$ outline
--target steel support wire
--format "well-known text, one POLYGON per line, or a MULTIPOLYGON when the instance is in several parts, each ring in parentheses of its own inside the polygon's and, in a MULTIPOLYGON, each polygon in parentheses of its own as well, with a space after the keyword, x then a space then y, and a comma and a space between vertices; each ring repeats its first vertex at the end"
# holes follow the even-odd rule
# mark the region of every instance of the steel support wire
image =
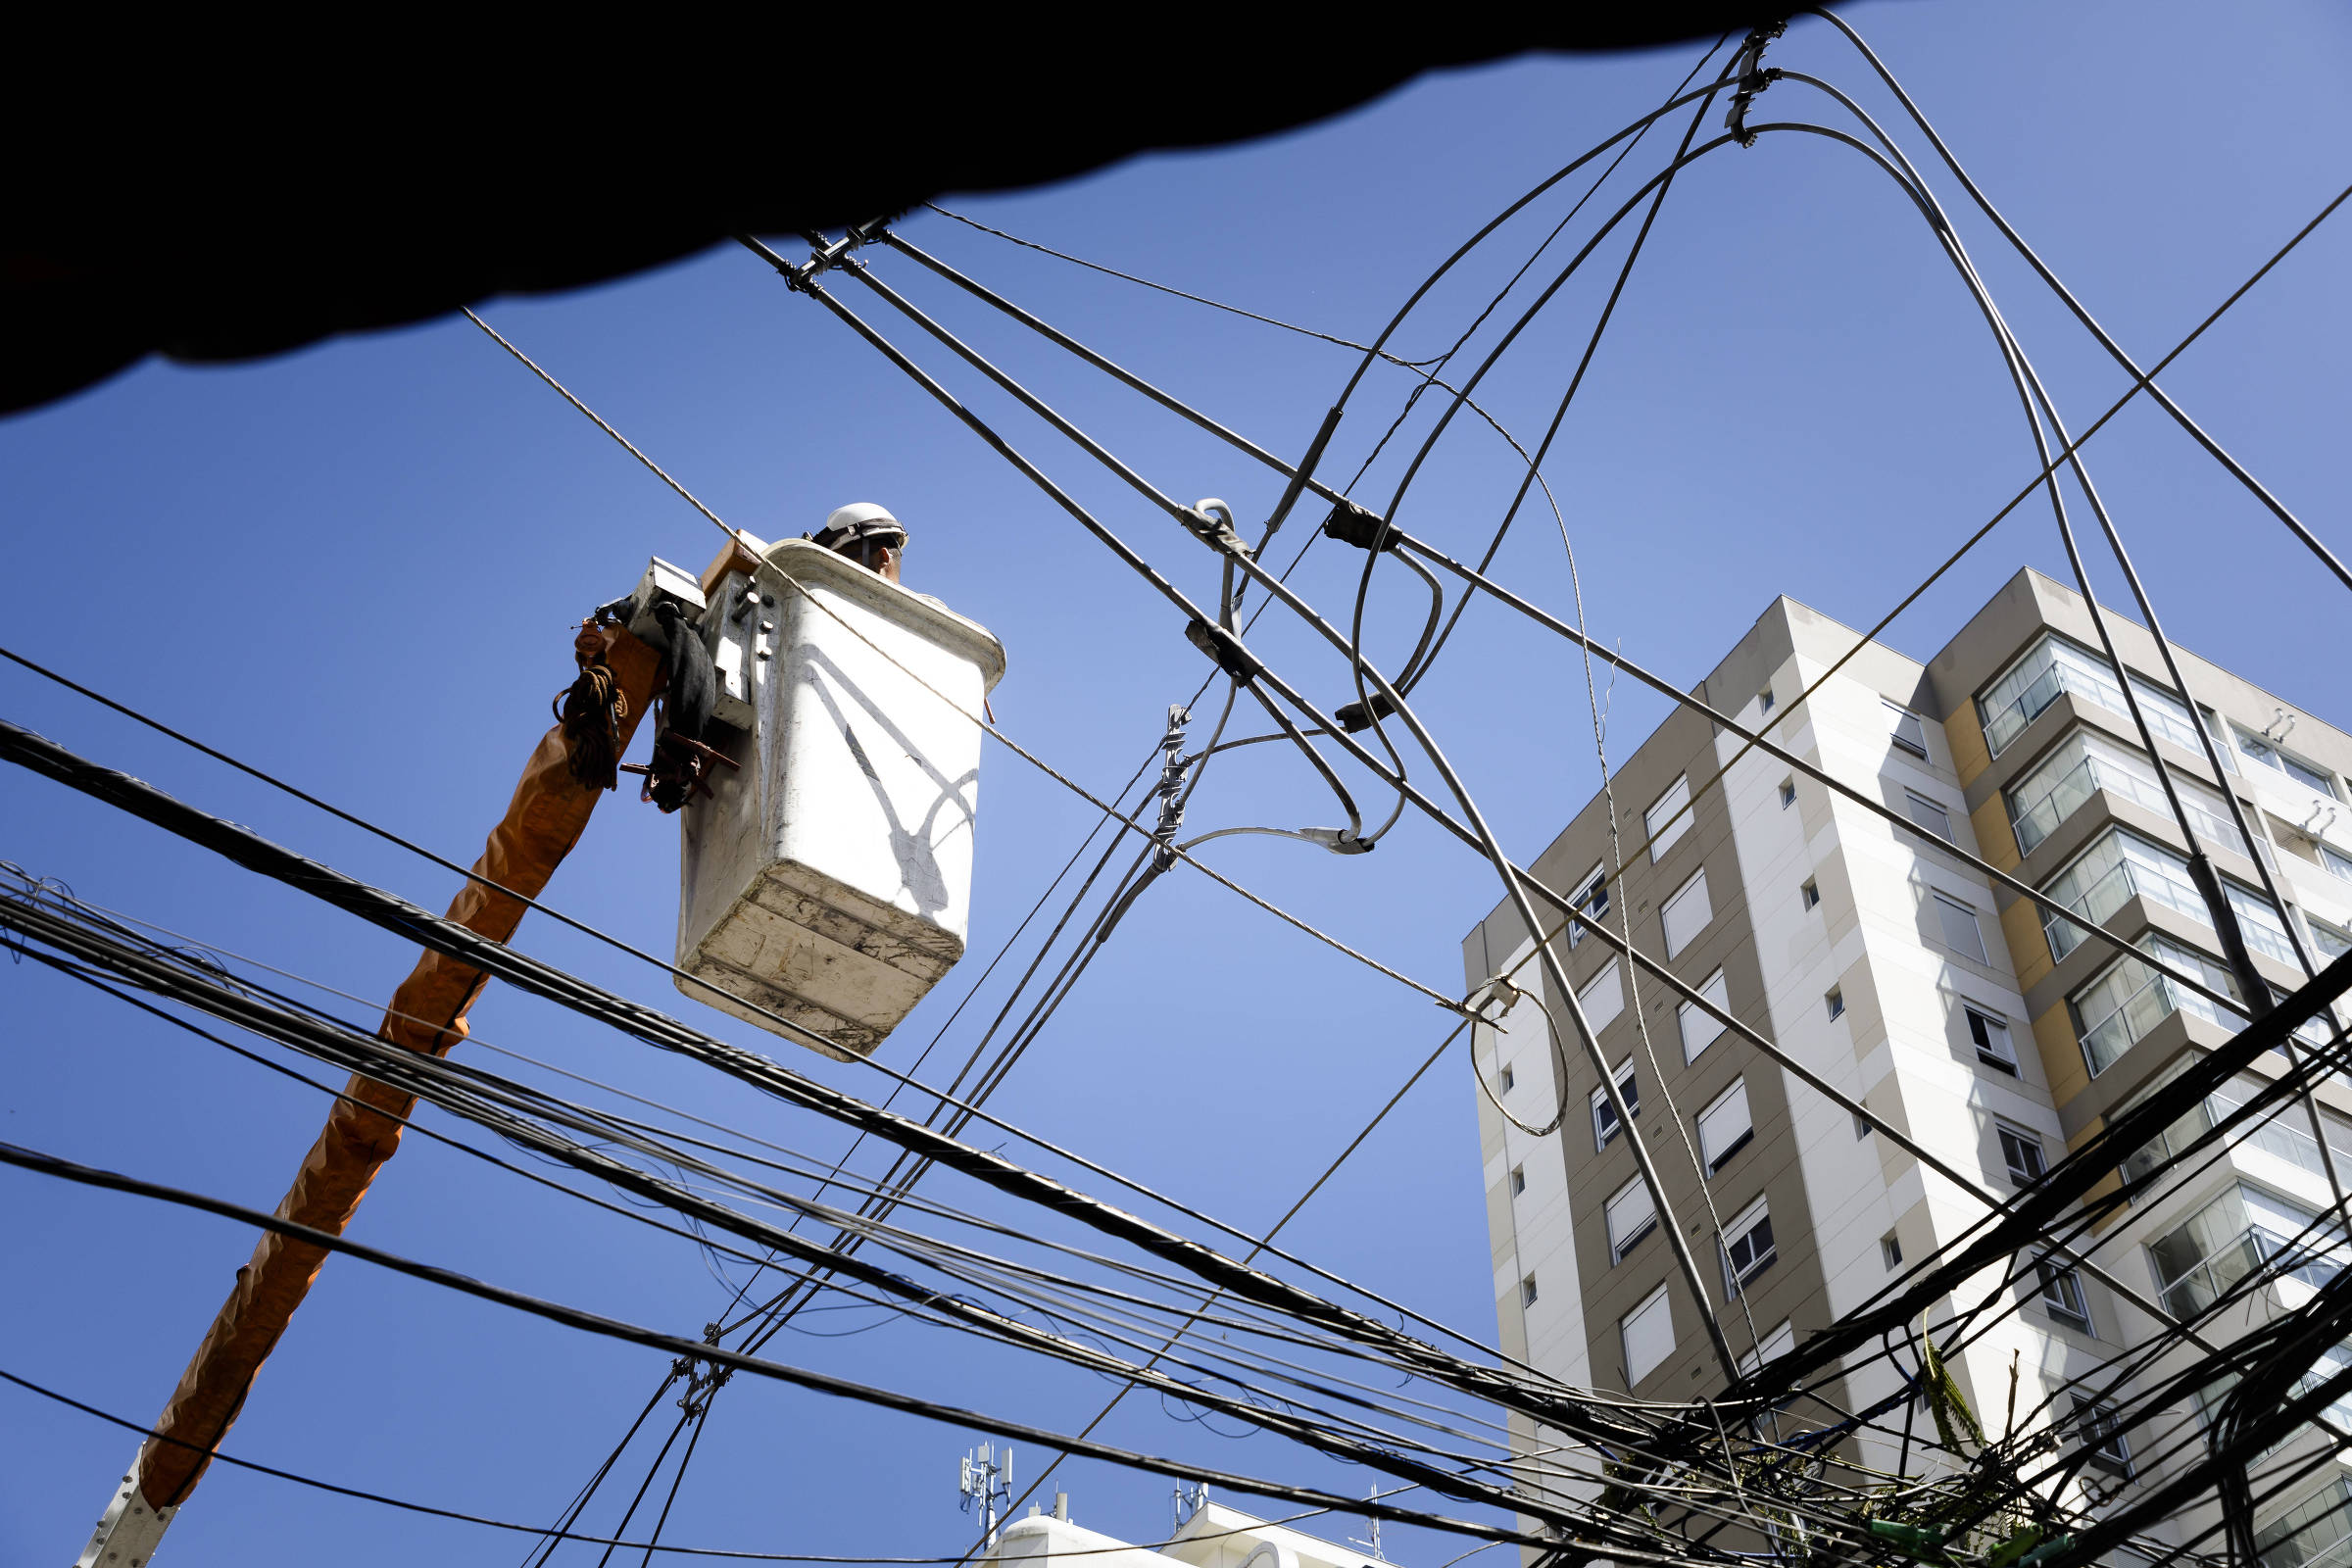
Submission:
POLYGON ((1719 728, 1893 826, 1902 835, 1954 859, 2007 891, 2066 919, 2094 939, 2139 960, 2190 992, 2223 1006, 2235 1008, 2239 1000, 2137 949, 2114 933, 2082 921, 2077 912, 2009 873, 2003 871, 1789 750, 1745 727, 1693 693, 1686 691, 1491 578, 1403 530, 1392 527, 1389 534, 1402 548, 1452 573, 1546 630, 1556 634, 1672 701, 1708 719, 1719 728))
MULTIPOLYGON (((1149 1371, 838 1250, 826 1249, 511 1114, 499 1114, 471 1097, 503 1086, 489 1074, 407 1051, 334 1021, 274 1006, 236 984, 124 946, 38 906, 17 906, 6 918, 21 933, 149 991, 172 997, 236 1026, 441 1106, 613 1187, 761 1246, 796 1255, 980 1335, 1107 1375, 1143 1381, 1162 1394, 1201 1404, 1345 1460, 1369 1464, 1465 1500, 1508 1507, 1509 1495, 1434 1465, 1256 1404, 1149 1371)), ((839 1224, 849 1216, 736 1178, 736 1183, 794 1209, 807 1208, 839 1224)), ((596 1134, 596 1125, 533 1095, 532 1115, 573 1122, 576 1130, 596 1134)), ((1371 1441, 1442 1452, 1381 1431, 1371 1441)))
MULTIPOLYGON (((19 726, 0 721, 0 757, 77 789, 393 933, 474 967, 523 991, 608 1024, 655 1048, 687 1056, 775 1098, 922 1153, 1007 1196, 1035 1202, 1127 1243, 1250 1300, 1373 1348, 1436 1382, 1611 1445, 1639 1436, 1601 1421, 1574 1399, 1539 1393, 1521 1378, 1469 1363, 1301 1288, 1239 1264, 1211 1249, 1031 1169, 881 1108, 496 943, 358 880, 293 854, 233 823, 196 809, 136 779, 95 765, 19 726)), ((1015 1128, 1006 1129, 1101 1175, 1102 1168, 1015 1128)))
MULTIPOLYGON (((2064 459, 2087 500, 2155 643, 2172 683, 2188 707, 2204 757, 2217 781, 2228 778, 2214 740, 2197 713, 2196 699, 2123 541, 2049 393, 2003 318, 1945 214, 1908 159, 1863 110, 1836 88, 1811 76, 1783 74, 1824 92, 1851 113, 1902 167, 1899 173, 1870 149, 1823 126, 1815 131, 1853 146, 1902 184, 1930 222, 1993 331, 2021 398, 2037 450, 2047 468, 2055 463, 2041 421, 2044 417, 2068 454, 2064 459)), ((2188 866, 2250 1012, 2262 1008, 2272 990, 2255 963, 2218 875, 2195 833, 2130 678, 2105 612, 2096 599, 2074 535, 2054 470, 2045 479, 2057 526, 2086 607, 2176 821, 2188 851, 2188 866)), ((2307 978, 2317 971, 2232 789, 2221 791, 2265 893, 2278 911, 2297 963, 2307 978)), ((2326 1174, 2339 1211, 2352 1226, 2352 1210, 2313 1105, 2310 1112, 2326 1174)))
MULTIPOLYGON (((1212 528, 1207 503, 1188 508, 1160 489, 1014 378, 879 278, 861 261, 850 257, 843 269, 894 309, 976 369, 1187 529, 1200 534, 1212 528)), ((1351 843, 1361 840, 1361 817, 1343 783, 1313 746, 1252 682, 1246 682, 1260 705, 1307 758, 1337 797, 1350 823, 1339 842, 1351 843)), ((830 303, 812 277, 751 236, 739 236, 739 241, 780 272, 790 286, 830 303)), ((1226 555, 1230 571, 1231 550, 1247 550, 1233 534, 1229 514, 1220 530, 1234 540, 1226 555)), ((1033 481, 1044 483, 1044 474, 1015 460, 1033 481)), ((913 371, 911 363, 885 347, 902 368, 913 371)), ((1198 620, 1206 619, 1187 601, 1181 606, 1198 620)), ((836 313, 857 328, 863 325, 837 307, 836 313)), ((883 348, 882 340, 867 333, 869 341, 883 348)), ((1142 557, 1134 557, 1130 565, 1143 565, 1142 557)), ((1097 535, 1108 542, 1106 531, 1097 535)))
MULTIPOLYGON (((13 1144, 0 1143, 0 1163, 81 1185, 161 1201, 281 1234, 310 1246, 353 1256, 386 1270, 579 1330, 782 1383, 1015 1441, 1040 1444, 1128 1468, 1326 1509, 1530 1546, 1554 1547, 1555 1538, 1190 1464, 1088 1441, 1012 1420, 727 1349, 511 1290, 235 1203, 78 1163, 13 1144)), ((1628 1547, 1607 1543, 1625 1539, 1639 1561, 1675 1561, 1642 1551, 1647 1541, 1598 1515, 1562 1519, 1563 1528, 1596 1537, 1595 1547, 1623 1557, 1628 1547)), ((1523 1504, 1506 1499, 1505 1510, 1527 1512, 1523 1504)))
MULTIPOLYGON (((1656 182, 1653 195, 1554 414, 1481 562, 1481 571, 1491 565, 1552 447, 1586 376, 1672 186, 1674 175, 1713 104, 1712 93, 1699 104, 1670 162, 1666 176, 1656 182)), ((1383 553, 1378 529, 1372 547, 1368 549, 1358 586, 1350 641, 1360 646, 1363 616, 1374 568, 1383 553)), ((1451 416, 1448 411, 1409 465, 1391 499, 1386 514, 1392 519, 1400 507, 1405 492, 1451 416)), ((1469 605, 1471 594, 1466 590, 1456 601, 1453 612, 1428 660, 1432 664, 1469 605)), ((1408 694, 1429 666, 1400 671, 1396 685, 1408 694)), ((1494 351, 1498 355, 1533 316, 1532 310, 1494 351)), ((1358 689, 1376 728, 1380 721, 1380 710, 1358 689)), ((1562 281, 1592 253, 1589 245, 1562 274, 1562 281)), ((1474 383, 1494 362, 1492 356, 1473 376, 1474 383)), ((1613 216, 1599 232, 1604 236, 1619 220, 1613 216)), ((1467 402, 1469 387, 1460 395, 1467 402)))
MULTIPOLYGON (((1853 26, 1825 9, 1809 6, 1806 13, 1822 18, 1843 34, 1888 88, 1973 202, 2115 362, 2142 387, 2190 438, 2213 458, 2304 545, 2346 588, 2352 588, 2352 572, 2278 497, 2214 439, 2152 379, 2162 367, 2144 371, 2089 313, 1981 190, 1902 85, 1853 26)), ((2351 186, 2330 200, 2322 218, 2352 196, 2351 186)))

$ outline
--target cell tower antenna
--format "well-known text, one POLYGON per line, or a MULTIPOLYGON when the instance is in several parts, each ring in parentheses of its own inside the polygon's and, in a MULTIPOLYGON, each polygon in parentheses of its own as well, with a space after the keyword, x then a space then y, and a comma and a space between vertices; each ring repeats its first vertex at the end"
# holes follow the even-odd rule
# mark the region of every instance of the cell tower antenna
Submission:
POLYGON ((986 1547, 993 1548, 997 1544, 1000 1503, 1010 1500, 1013 1449, 1006 1445, 1000 1454, 994 1444, 984 1444, 962 1456, 959 1468, 960 1508, 968 1513, 977 1508, 981 1516, 986 1547))
MULTIPOLYGON (((1348 1538, 1350 1544, 1365 1547, 1375 1563, 1386 1563, 1381 1537, 1381 1521, 1376 1517, 1368 1517, 1369 1540, 1348 1538)), ((1375 1485, 1367 1490, 1367 1500, 1377 1500, 1380 1494, 1380 1489, 1375 1485)))

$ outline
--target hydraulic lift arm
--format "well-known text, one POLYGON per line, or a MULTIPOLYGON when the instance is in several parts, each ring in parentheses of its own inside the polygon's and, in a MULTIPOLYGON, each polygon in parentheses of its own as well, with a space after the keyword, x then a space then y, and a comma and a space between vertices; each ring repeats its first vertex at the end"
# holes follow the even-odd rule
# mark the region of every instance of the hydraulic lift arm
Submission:
MULTIPOLYGON (((512 938, 527 906, 489 883, 535 900, 580 837, 662 677, 663 654, 621 626, 585 624, 574 645, 584 683, 573 691, 575 709, 586 695, 600 710, 557 724, 532 752, 509 806, 447 917, 502 943, 512 938), (611 677, 590 677, 598 665, 611 677)), ((79 1568, 142 1568, 233 1423, 256 1376, 304 1299, 326 1255, 317 1248, 271 1234, 262 1237, 173 1393, 79 1560, 79 1568)), ((335 1235, 344 1232, 379 1168, 395 1152, 415 1100, 354 1075, 277 1208, 278 1215, 335 1235)), ((443 1056, 466 1036, 466 1015, 488 982, 481 972, 428 951, 395 993, 379 1030, 382 1039, 420 1053, 443 1056)))

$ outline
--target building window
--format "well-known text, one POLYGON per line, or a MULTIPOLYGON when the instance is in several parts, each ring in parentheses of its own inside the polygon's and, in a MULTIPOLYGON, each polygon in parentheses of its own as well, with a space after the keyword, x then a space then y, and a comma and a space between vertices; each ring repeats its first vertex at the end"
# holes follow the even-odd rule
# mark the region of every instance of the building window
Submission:
POLYGON ((2256 1533, 2257 1561, 2261 1568, 2342 1568, 2346 1558, 2346 1543, 2352 1539, 2352 1519, 2347 1519, 2347 1508, 2352 1505, 2352 1483, 2338 1477, 2256 1533))
POLYGON ((1510 1194, 1515 1198, 1526 1191, 1526 1179, 1524 1165, 1513 1167, 1509 1173, 1510 1194))
MULTIPOLYGON (((1603 1090, 1594 1090, 1591 1100, 1596 1150, 1605 1148, 1621 1131, 1616 1109, 1603 1090)), ((1640 1108, 1638 1083, 1633 1061, 1630 1057, 1616 1069, 1615 1079, 1617 1088, 1625 1102, 1629 1114, 1638 1116, 1640 1108)))
POLYGON ((1539 1297, 1536 1277, 1532 1273, 1521 1280, 1520 1292, 1523 1307, 1535 1304, 1539 1297))
POLYGON ((2076 1396, 2074 1401, 2077 1429, 2091 1464, 2123 1479, 2131 1479, 2132 1471, 2128 1441, 2117 1412, 2111 1407, 2076 1396))
POLYGON ((2323 843, 2318 846, 2323 865, 2330 872, 2340 878, 2352 880, 2352 858, 2323 843))
POLYGON ((1900 1266, 1903 1260, 1899 1238, 1891 1232, 1882 1238, 1880 1243, 1884 1267, 1890 1271, 1900 1266))
MULTIPOLYGON (((2007 807, 2021 856, 2032 853, 2095 793, 2102 790, 2130 800, 2168 819, 2172 809, 2153 764, 2145 755, 2080 726, 2054 747, 2006 792, 2007 807)), ((2172 780, 2193 831, 2208 844, 2235 852, 2243 845, 2220 793, 2175 768, 2172 780)))
POLYGON ((1840 989, 1835 988, 1826 994, 1825 1001, 1828 1016, 1833 1021, 1842 1017, 1847 1007, 1840 989))
POLYGON ((1767 1200, 1760 1198, 1726 1227, 1724 1250, 1729 1287, 1734 1292, 1740 1292, 1768 1269, 1777 1257, 1767 1200))
MULTIPOLYGON (((1604 866, 1592 870, 1570 898, 1571 906, 1582 910, 1596 922, 1605 918, 1610 906, 1610 892, 1604 866)), ((1572 920, 1566 931, 1568 946, 1572 951, 1586 934, 1584 926, 1572 920)))
POLYGON ((2265 737, 2231 725, 2238 752, 2269 768, 2280 773, 2332 800, 2339 798, 2330 772, 2281 750, 2265 737))
POLYGON ((2050 1316, 2065 1325, 2085 1333, 2091 1332, 2091 1323, 2084 1295, 2079 1277, 2073 1268, 2045 1255, 2035 1265, 2039 1286, 2039 1299, 2050 1316))
POLYGON ((2305 918, 2315 946, 2324 958, 2332 959, 2352 951, 2352 933, 2311 915, 2305 909, 2305 918))
POLYGON ((1947 842, 1956 842, 1947 810, 1937 802, 1915 791, 1905 790, 1907 814, 1914 823, 1947 842))
MULTIPOLYGON (((2140 961, 2128 957, 2119 960, 2067 1000, 2089 1072, 2095 1077, 2176 1010, 2184 1010, 2234 1031, 2246 1022, 2236 1010, 2226 1012, 2204 997, 2184 989, 2140 961)), ((2149 932, 2136 945, 2173 967, 2203 979, 2207 986, 2223 995, 2235 995, 2234 982, 2216 959, 2166 937, 2149 932)))
POLYGON ((1651 1194, 1643 1180, 1639 1175, 1618 1190, 1604 1204, 1605 1221, 1613 1264, 1624 1259, 1628 1252, 1655 1228, 1657 1216, 1651 1194))
POLYGON ((2276 905, 2267 896, 2227 876, 2221 878, 2225 895, 2239 923, 2242 937, 2250 948, 2291 966, 2299 966, 2299 961, 2276 905))
POLYGON ((2100 836, 2041 889, 2049 899, 2074 912, 2082 925, 2045 909, 2041 919, 2054 961, 2062 959, 2087 938, 2082 926, 2102 926, 2134 896, 2159 904, 2208 925, 2211 917, 2189 874, 2186 859, 2170 848, 2124 829, 2112 827, 2100 836))
POLYGON ((1700 1112, 1697 1119, 1701 1154, 1709 1177, 1717 1174, 1736 1152, 1752 1140, 1753 1128, 1744 1083, 1742 1078, 1700 1112))
POLYGON ((1856 1140, 1861 1141, 1868 1138, 1872 1130, 1870 1121, 1862 1112, 1856 1111, 1853 1116, 1853 1120, 1856 1140))
POLYGON ((1977 912, 1971 906, 1942 893, 1935 893, 1934 899, 1945 946, 1956 954, 1981 963, 1989 962, 1977 912))
POLYGON ((1776 696, 1772 689, 1768 686, 1758 694, 1759 711, 1764 714, 1768 714, 1773 711, 1777 704, 1776 696))
MULTIPOLYGON (((1678 1004, 1677 1019, 1687 1064, 1694 1062, 1702 1052, 1725 1032, 1725 1025, 1690 1001, 1678 1004)), ((1720 967, 1696 987, 1699 996, 1727 1015, 1730 1011, 1725 974, 1720 967)))
POLYGON ((1779 798, 1781 807, 1786 808, 1793 805, 1796 799, 1796 788, 1792 777, 1784 780, 1780 786, 1779 798))
POLYGON ((1661 1286, 1619 1321, 1621 1345, 1629 1390, 1642 1381, 1671 1356, 1675 1342, 1667 1288, 1661 1286))
POLYGON ((2284 1264, 2280 1272, 2317 1289, 2337 1273, 2338 1261, 2327 1255, 2280 1259, 2316 1222, 2315 1214, 2258 1188, 2242 1184, 2227 1190, 2202 1211, 2148 1245, 2165 1307, 2178 1317, 2191 1320, 2257 1269, 2284 1264))
POLYGON ((1924 725, 1921 715, 1887 700, 1882 700, 1888 714, 1891 739, 1894 745, 1925 760, 1929 755, 1924 725))
POLYGON ((1694 814, 1690 808, 1690 795, 1687 775, 1676 779, 1673 785, 1644 812, 1644 828, 1650 840, 1649 858, 1654 863, 1690 828, 1694 814))
MULTIPOLYGON (((2053 633, 2044 635, 1986 688, 1976 701, 1989 752, 1995 758, 2063 692, 2129 718, 2130 710, 2112 665, 2104 658, 2053 633)), ((2133 675, 2129 678, 2152 731, 2193 753, 2201 749, 2197 731, 2186 705, 2178 697, 2133 675)))
POLYGON ((1500 1091, 1506 1094, 1515 1088, 1515 1074, 1512 1067, 1507 1063, 1501 1065, 1498 1070, 1498 1080, 1500 1091))
POLYGON ((1578 1002, 1592 1030, 1596 1034, 1624 1010, 1624 988, 1619 960, 1612 956, 1591 982, 1578 993, 1578 1002))
POLYGON ((2005 1020, 1994 1014, 1972 1005, 1964 1005, 1963 1009, 1971 1039, 1981 1061, 2012 1076, 2019 1076, 2019 1067, 2012 1044, 2009 1026, 2005 1020))
POLYGON ((1661 911, 1665 953, 1669 958, 1676 956, 1711 922, 1712 914, 1704 870, 1702 868, 1667 900, 1661 911))
POLYGON ((1807 910, 1817 907, 1820 902, 1820 894, 1818 888, 1817 879, 1809 878, 1800 887, 1800 897, 1802 907, 1807 910))
POLYGON ((1996 1120, 1995 1129, 2005 1167, 2011 1182, 2018 1187, 2029 1187, 2039 1181, 2046 1172, 2044 1152, 2038 1135, 1996 1120))

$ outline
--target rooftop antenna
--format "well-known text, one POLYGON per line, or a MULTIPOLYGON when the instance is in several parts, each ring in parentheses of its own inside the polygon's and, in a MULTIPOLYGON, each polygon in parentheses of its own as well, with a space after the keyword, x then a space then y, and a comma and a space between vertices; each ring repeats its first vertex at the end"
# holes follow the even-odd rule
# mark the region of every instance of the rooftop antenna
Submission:
POLYGON ((1178 1484, 1173 1493, 1173 1533, 1178 1532, 1209 1502, 1209 1483, 1201 1482, 1195 1485, 1178 1484))
MULTIPOLYGON (((1386 1563, 1381 1541, 1381 1521, 1376 1517, 1367 1516, 1369 1527, 1369 1541, 1348 1537, 1349 1544, 1364 1547, 1375 1562, 1386 1563)), ((1368 1488, 1366 1500, 1377 1500, 1380 1494, 1379 1488, 1375 1485, 1368 1488)))
POLYGON ((986 1547, 993 1549, 997 1544, 1000 1501, 1010 1501, 1013 1448, 1007 1445, 1000 1454, 993 1444, 983 1444, 960 1458, 959 1476, 960 1507, 967 1514, 977 1508, 981 1515, 986 1547))

